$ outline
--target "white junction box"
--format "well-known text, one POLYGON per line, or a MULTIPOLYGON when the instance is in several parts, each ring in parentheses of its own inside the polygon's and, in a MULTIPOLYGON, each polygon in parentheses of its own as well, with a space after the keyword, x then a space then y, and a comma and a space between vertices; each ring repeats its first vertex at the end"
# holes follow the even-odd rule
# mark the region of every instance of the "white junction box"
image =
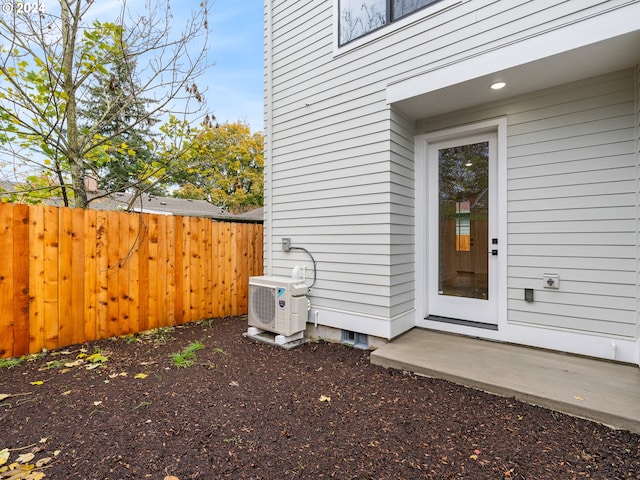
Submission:
POLYGON ((249 297, 248 320, 249 326, 265 331, 288 337, 304 331, 306 327, 309 305, 306 295, 309 289, 307 285, 299 279, 293 279, 285 277, 264 276, 249 278, 249 297))
POLYGON ((543 284, 544 288, 549 289, 559 289, 560 281, 559 275, 558 274, 554 274, 544 273, 543 276, 543 284))

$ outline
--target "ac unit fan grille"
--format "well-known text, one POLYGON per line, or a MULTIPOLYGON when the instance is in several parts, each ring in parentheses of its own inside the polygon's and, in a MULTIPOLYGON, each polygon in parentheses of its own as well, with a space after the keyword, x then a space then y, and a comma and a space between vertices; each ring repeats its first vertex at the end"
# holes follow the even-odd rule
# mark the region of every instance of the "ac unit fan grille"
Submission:
POLYGON ((275 323, 275 315, 276 317, 275 306, 276 294, 275 289, 267 287, 252 285, 251 300, 251 305, 255 320, 256 320, 261 324, 267 326, 273 326, 275 323))

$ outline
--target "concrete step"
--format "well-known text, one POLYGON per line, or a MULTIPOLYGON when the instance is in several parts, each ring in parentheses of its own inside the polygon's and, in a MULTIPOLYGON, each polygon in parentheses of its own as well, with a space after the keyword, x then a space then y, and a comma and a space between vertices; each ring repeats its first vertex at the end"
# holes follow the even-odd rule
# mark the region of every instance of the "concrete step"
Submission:
POLYGON ((634 365, 623 364, 515 345, 500 343, 424 329, 415 328, 371 353, 371 363, 385 367, 405 370, 432 377, 439 378, 492 393, 509 397, 608 425, 612 427, 640 433, 640 368, 634 365))

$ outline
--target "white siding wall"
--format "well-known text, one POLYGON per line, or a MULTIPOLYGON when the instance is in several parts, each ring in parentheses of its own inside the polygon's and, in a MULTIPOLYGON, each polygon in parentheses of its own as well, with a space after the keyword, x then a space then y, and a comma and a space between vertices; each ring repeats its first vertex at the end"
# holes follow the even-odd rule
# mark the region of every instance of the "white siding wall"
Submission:
MULTIPOLYGON (((407 224, 407 200, 397 199, 391 190, 391 179, 406 173, 399 162, 390 163, 391 149, 390 115, 382 86, 364 88, 354 98, 353 91, 334 90, 325 82, 339 75, 333 59, 332 2, 309 1, 305 2, 274 2, 273 109, 273 194, 272 199, 274 248, 273 253, 274 275, 287 275, 295 264, 311 266, 303 252, 284 253, 278 248, 281 237, 291 237, 294 245, 305 247, 313 253, 318 263, 318 281, 311 298, 315 307, 336 309, 388 318, 398 308, 393 282, 397 279, 405 285, 411 282, 411 273, 394 266, 393 257, 409 257, 403 263, 412 263, 410 246, 391 245, 391 237, 399 227, 391 223, 399 208, 403 224, 407 224)), ((412 131, 405 139, 406 145, 412 137, 412 131)))
MULTIPOLYGON (((624 4, 623 0, 602 1, 592 0, 559 2, 555 0, 443 2, 450 6, 429 17, 428 12, 413 15, 345 49, 335 50, 333 0, 266 0, 266 86, 266 264, 274 275, 288 275, 293 265, 310 265, 303 252, 280 252, 281 237, 291 237, 293 244, 308 248, 318 260, 318 282, 311 295, 314 306, 391 319, 414 308, 414 247, 413 122, 385 103, 388 82, 470 58, 531 35, 539 35, 624 4)), ((537 118, 533 105, 527 118, 524 112, 510 133, 513 137, 510 195, 519 207, 539 216, 538 229, 555 223, 544 216, 562 202, 576 211, 570 222, 581 222, 579 216, 605 212, 589 207, 607 189, 630 183, 613 176, 601 181, 596 152, 593 158, 566 159, 564 166, 579 169, 574 172, 545 174, 546 169, 557 160, 544 160, 545 148, 543 117, 537 118), (573 175, 586 185, 574 200, 564 185, 552 183, 561 175, 573 175), (537 199, 518 176, 538 177, 550 197, 537 199), (527 158, 539 159, 538 171, 528 170, 527 158)), ((616 237, 615 255, 603 245, 612 239, 603 231, 596 245, 582 244, 583 257, 596 252, 604 272, 614 264, 619 276, 627 275, 630 250, 629 214, 628 193, 611 193, 609 210, 619 212, 621 235, 616 237)), ((632 132, 619 124, 629 120, 615 112, 580 123, 572 130, 563 131, 561 140, 568 148, 572 137, 576 145, 592 135, 598 145, 609 143, 620 149, 615 132, 632 132)), ((524 228, 519 234, 514 223, 512 254, 513 298, 509 304, 515 320, 528 321, 516 297, 520 284, 534 278, 544 266, 514 260, 519 257, 534 258, 526 240, 533 232, 524 228)), ((543 238, 534 237, 538 256, 550 256, 566 262, 567 274, 562 280, 569 286, 580 269, 569 267, 570 259, 550 234, 543 238)), ((562 320, 555 314, 541 311, 543 321, 552 325, 562 320)), ((630 174, 627 165, 616 156, 615 173, 630 174)), ((572 237, 576 243, 587 242, 578 223, 572 237)), ((575 292, 567 305, 577 305, 588 294, 575 292)), ((604 303, 589 306, 601 318, 604 303)), ((619 295, 603 292, 603 303, 619 295)), ((628 319, 628 304, 622 308, 625 326, 628 319)), ((618 102, 629 108, 628 85, 625 99, 618 102)), ((538 305, 555 306, 551 297, 538 305)), ((562 111, 545 118, 566 115, 562 111)), ((573 318, 568 312, 561 319, 573 318)))
POLYGON ((640 64, 636 68, 635 87, 636 85, 636 110, 635 108, 636 118, 635 122, 636 130, 636 144, 635 148, 636 162, 636 170, 635 174, 636 184, 636 213, 635 211, 636 222, 636 289, 635 293, 636 297, 636 318, 637 324, 636 339, 640 341, 640 64))
POLYGON ((508 203, 508 321, 518 323, 635 339, 637 324, 637 171, 637 89, 634 69, 629 69, 508 100, 501 103, 450 114, 421 122, 425 131, 506 114, 508 125, 507 193, 508 203), (561 290, 546 290, 542 288, 543 273, 560 274, 561 290), (523 301, 523 288, 534 288, 536 296, 534 304, 523 301))

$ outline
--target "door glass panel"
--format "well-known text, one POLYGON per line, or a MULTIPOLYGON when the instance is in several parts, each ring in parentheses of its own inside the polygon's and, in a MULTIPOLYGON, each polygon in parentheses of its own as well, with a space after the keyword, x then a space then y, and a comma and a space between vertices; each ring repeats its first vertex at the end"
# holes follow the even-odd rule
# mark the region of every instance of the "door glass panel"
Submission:
POLYGON ((489 142, 482 142, 446 148, 438 150, 439 174, 439 279, 438 294, 444 295, 488 300, 488 253, 489 249, 488 234, 489 210, 489 142))

